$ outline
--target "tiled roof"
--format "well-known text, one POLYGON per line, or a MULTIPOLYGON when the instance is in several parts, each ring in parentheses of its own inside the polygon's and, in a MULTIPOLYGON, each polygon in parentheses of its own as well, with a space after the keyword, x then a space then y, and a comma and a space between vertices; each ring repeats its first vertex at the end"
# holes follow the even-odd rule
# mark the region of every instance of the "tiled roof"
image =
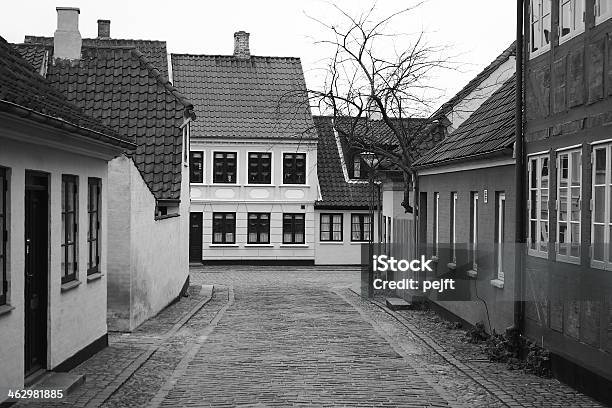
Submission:
POLYGON ((39 45, 27 44, 13 44, 12 46, 20 53, 22 57, 32 65, 37 72, 41 72, 41 68, 42 68, 49 53, 49 50, 39 45))
POLYGON ((493 61, 477 75, 463 88, 454 96, 440 107, 432 116, 437 117, 448 114, 453 108, 456 105, 479 87, 488 77, 511 57, 516 55, 516 42, 514 42, 506 49, 493 61))
POLYGON ((31 64, 24 60, 21 55, 0 36, 0 110, 22 117, 27 117, 78 134, 123 148, 134 148, 133 144, 114 130, 104 125, 99 121, 87 115, 34 70, 31 64))
POLYGON ((300 60, 296 58, 266 57, 252 56, 248 59, 238 59, 232 56, 219 56, 172 54, 171 58, 174 84, 193 102, 199 119, 192 128, 192 137, 197 138, 219 138, 223 139, 256 138, 315 139, 316 133, 305 92, 306 86, 300 60))
MULTIPOLYGON (((166 77, 168 77, 168 70, 167 49, 165 41, 143 40, 123 39, 105 38, 101 39, 95 38, 84 38, 82 41, 82 48, 116 47, 132 47, 138 49, 147 59, 155 67, 166 77)), ((24 45, 33 44, 42 45, 52 48, 54 40, 52 37, 32 36, 25 36, 24 45)), ((36 68, 40 65, 33 64, 36 68)))
POLYGON ((182 132, 180 128, 185 114, 191 114, 192 106, 147 59, 139 50, 129 47, 114 46, 106 48, 83 47, 81 60, 76 63, 72 61, 50 61, 48 65, 47 78, 58 89, 86 112, 124 136, 135 142, 137 146, 132 155, 133 160, 150 190, 158 200, 175 200, 180 198, 182 162, 182 132))
POLYGON ((334 208, 363 209, 367 208, 370 197, 370 188, 368 183, 363 181, 349 183, 345 179, 334 133, 333 126, 333 117, 321 116, 315 116, 314 121, 318 134, 317 162, 318 176, 322 200, 315 202, 315 208, 334 208))
POLYGON ((502 151, 512 146, 515 139, 515 76, 512 76, 466 120, 451 134, 415 163, 416 167, 423 167, 477 157, 502 151))

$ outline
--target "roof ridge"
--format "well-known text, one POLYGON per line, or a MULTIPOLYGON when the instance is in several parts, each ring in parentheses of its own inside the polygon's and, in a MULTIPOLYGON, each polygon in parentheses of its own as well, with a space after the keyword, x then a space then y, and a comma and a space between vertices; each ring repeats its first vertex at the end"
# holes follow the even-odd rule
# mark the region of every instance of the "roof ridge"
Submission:
MULTIPOLYGON (((116 42, 122 41, 145 42, 153 43, 166 44, 166 40, 155 40, 141 39, 119 38, 82 38, 82 41, 98 41, 107 42, 118 41, 116 42)), ((24 44, 35 44, 41 41, 43 42, 52 41, 54 37, 45 36, 29 35, 24 35, 24 44), (36 41, 38 42, 32 42, 32 40, 36 41)))
POLYGON ((211 54, 202 54, 180 53, 171 53, 171 58, 172 56, 183 57, 189 57, 212 58, 221 58, 234 59, 242 61, 248 61, 253 58, 272 59, 282 59, 301 60, 301 57, 283 56, 270 56, 252 55, 248 58, 238 58, 233 55, 211 54))

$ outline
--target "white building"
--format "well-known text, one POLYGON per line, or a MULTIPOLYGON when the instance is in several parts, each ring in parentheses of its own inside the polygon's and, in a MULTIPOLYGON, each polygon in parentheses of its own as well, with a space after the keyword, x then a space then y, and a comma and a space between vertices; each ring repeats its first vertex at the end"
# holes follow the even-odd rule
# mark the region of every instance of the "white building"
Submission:
POLYGON ((106 302, 108 271, 109 230, 108 199, 109 195, 108 162, 126 149, 134 148, 134 144, 92 118, 87 116, 47 82, 0 36, 0 168, 0 402, 7 398, 7 388, 18 389, 45 370, 64 370, 75 366, 107 344, 106 302))

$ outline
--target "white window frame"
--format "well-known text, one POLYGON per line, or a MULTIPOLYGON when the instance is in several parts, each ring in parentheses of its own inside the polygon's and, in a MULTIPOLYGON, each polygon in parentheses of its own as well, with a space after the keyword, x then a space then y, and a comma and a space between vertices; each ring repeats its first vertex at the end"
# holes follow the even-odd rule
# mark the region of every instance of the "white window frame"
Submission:
POLYGON ((472 217, 470 225, 471 242, 470 243, 471 247, 470 249, 471 265, 473 272, 478 270, 477 260, 478 246, 478 236, 479 196, 479 192, 472 192, 471 203, 471 217, 472 217))
POLYGON ((550 244, 550 158, 548 153, 542 154, 529 156, 528 165, 528 181, 529 185, 528 208, 529 221, 528 226, 528 255, 537 256, 547 258, 550 244), (548 162, 548 187, 542 187, 542 164, 545 158, 548 162), (542 192, 547 190, 548 203, 546 208, 547 214, 546 218, 541 218, 542 210, 542 192), (548 241, 539 241, 542 236, 542 225, 544 222, 548 227, 548 241), (536 186, 532 185, 532 163, 536 161, 536 186), (532 199, 533 192, 536 192, 536 202, 534 203, 532 199), (532 209, 535 204, 535 219, 532 215, 532 209), (536 222, 536 230, 533 232, 532 223, 536 222), (532 240, 535 242, 535 248, 531 248, 532 240), (533 237, 538 237, 534 240, 533 237))
POLYGON ((183 167, 189 167, 189 163, 190 143, 190 121, 185 121, 182 125, 181 129, 182 131, 182 143, 183 163, 183 167))
POLYGON ((531 58, 532 58, 542 54, 550 50, 552 39, 552 13, 552 0, 531 0, 531 4, 529 26, 530 37, 529 52, 531 58), (538 41, 539 48, 537 50, 533 50, 534 44, 534 32, 533 27, 537 24, 540 34, 538 41), (543 21, 545 17, 548 17, 550 23, 547 27, 549 31, 549 40, 547 44, 544 44, 545 40, 544 29, 545 29, 543 21), (544 12, 544 4, 548 3, 548 13, 543 16, 544 12))
POLYGON ((450 230, 451 256, 451 262, 456 264, 456 223, 456 211, 457 199, 458 197, 457 192, 451 192, 450 201, 450 226, 451 232, 450 230))
POLYGON ((612 263, 610 249, 610 233, 612 229, 612 218, 610 207, 612 203, 610 195, 612 192, 612 167, 611 165, 612 143, 594 145, 591 152, 592 168, 592 196, 590 205, 591 213, 591 247, 590 249, 591 267, 601 269, 612 270, 612 263), (595 151, 601 149, 606 151, 604 183, 595 184, 597 167, 595 151), (603 188, 604 192, 604 217, 603 222, 596 221, 596 209, 598 204, 596 200, 596 187, 603 188), (603 259, 599 260, 594 259, 595 255, 595 246, 597 243, 595 239, 595 226, 603 226, 603 242, 600 243, 602 246, 603 259))
POLYGON ((434 192, 433 199, 433 246, 432 250, 433 254, 431 254, 437 258, 439 255, 439 196, 440 196, 439 192, 434 192))
POLYGON ((558 29, 559 45, 584 32, 585 28, 585 9, 586 7, 585 0, 559 0, 558 4, 559 20, 558 29), (569 32, 563 36, 563 22, 564 18, 563 7, 565 5, 569 5, 572 23, 569 32), (577 9, 577 5, 582 8, 577 9))
POLYGON ((612 17, 612 0, 595 0, 594 5, 595 25, 599 24, 607 20, 612 17), (608 9, 602 15, 601 8, 601 3, 604 2, 607 4, 608 9))
POLYGON ((556 184, 557 197, 556 204, 556 232, 555 247, 556 259, 560 261, 580 264, 581 248, 580 250, 581 234, 582 198, 582 157, 580 149, 573 149, 558 152, 556 162, 557 171, 556 184), (578 189, 579 193, 578 200, 578 220, 572 220, 571 213, 572 213, 571 204, 572 190, 578 189), (567 243, 566 254, 561 253, 562 245, 560 238, 561 223, 568 224, 566 228, 566 238, 569 234, 570 239, 567 243), (563 156, 567 157, 568 169, 567 178, 568 182, 567 186, 561 186, 562 174, 563 169, 561 165, 563 156), (573 173, 574 165, 573 167, 574 156, 577 152, 579 161, 578 168, 579 173, 577 186, 572 186, 571 183, 574 175, 573 173), (571 246, 578 243, 578 256, 571 256, 571 246), (568 220, 561 220, 561 213, 564 204, 565 204, 568 220), (577 225, 578 229, 578 236, 575 241, 572 232, 572 225, 577 225), (561 193, 562 189, 568 189, 565 199, 565 203, 562 202, 561 193))
POLYGON ((505 227, 506 213, 506 197, 504 192, 499 192, 497 198, 497 260, 497 279, 504 282, 504 277, 505 275, 503 270, 504 262, 505 240, 506 231, 505 227))

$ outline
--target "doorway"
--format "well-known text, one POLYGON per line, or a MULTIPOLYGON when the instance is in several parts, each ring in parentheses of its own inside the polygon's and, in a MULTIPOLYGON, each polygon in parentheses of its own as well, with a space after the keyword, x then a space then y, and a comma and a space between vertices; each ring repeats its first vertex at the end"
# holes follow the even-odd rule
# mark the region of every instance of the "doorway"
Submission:
POLYGON ((202 261, 203 218, 203 213, 199 212, 190 212, 190 224, 189 247, 189 261, 194 262, 201 263, 202 261))
POLYGON ((49 218, 48 209, 48 175, 34 172, 26 171, 25 200, 25 275, 24 279, 25 287, 25 336, 24 343, 25 373, 26 377, 41 369, 46 369, 47 353, 47 330, 48 252, 49 218))

